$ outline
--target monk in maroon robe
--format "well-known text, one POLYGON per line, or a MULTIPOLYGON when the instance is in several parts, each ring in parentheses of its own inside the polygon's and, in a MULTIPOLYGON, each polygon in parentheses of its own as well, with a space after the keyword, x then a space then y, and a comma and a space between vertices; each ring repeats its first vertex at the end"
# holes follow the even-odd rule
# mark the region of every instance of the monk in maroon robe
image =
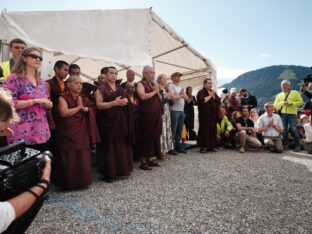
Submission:
POLYGON ((200 147, 200 152, 205 153, 208 151, 216 151, 215 147, 216 147, 217 143, 216 138, 216 129, 219 112, 220 104, 221 102, 218 96, 212 88, 212 83, 211 79, 204 79, 204 85, 203 89, 199 91, 197 95, 199 124, 198 139, 198 144, 200 147))
POLYGON ((76 189, 83 188, 91 184, 92 179, 91 156, 91 146, 99 142, 99 134, 96 125, 95 113, 94 113, 93 109, 88 107, 91 103, 89 103, 89 99, 80 95, 82 88, 82 80, 77 76, 72 76, 67 80, 68 90, 59 96, 58 109, 58 115, 56 119, 56 144, 55 167, 55 184, 65 189, 76 189))
POLYGON ((138 118, 137 121, 137 127, 139 139, 137 141, 139 148, 139 152, 141 164, 140 167, 143 170, 151 170, 153 166, 161 166, 151 159, 156 156, 157 158, 161 156, 160 139, 162 132, 162 110, 161 97, 159 93, 159 89, 158 85, 153 83, 155 73, 152 67, 146 66, 143 70, 143 79, 137 85, 137 91, 139 98, 139 103, 137 109, 138 118))
POLYGON ((133 155, 134 133, 134 116, 131 101, 125 90, 120 87, 116 82, 117 78, 117 71, 115 67, 108 67, 106 75, 106 82, 98 87, 98 89, 95 93, 97 111, 97 123, 101 138, 101 142, 97 146, 97 159, 100 172, 103 174, 104 178, 107 182, 111 182, 116 176, 129 176, 133 169, 133 155))

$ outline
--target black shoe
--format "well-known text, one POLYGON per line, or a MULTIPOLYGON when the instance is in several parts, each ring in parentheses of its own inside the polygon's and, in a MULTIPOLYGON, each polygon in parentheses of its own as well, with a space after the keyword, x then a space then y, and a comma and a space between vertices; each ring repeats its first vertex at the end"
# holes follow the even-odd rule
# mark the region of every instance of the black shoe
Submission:
POLYGON ((233 149, 233 146, 230 144, 225 144, 224 147, 226 149, 233 149))
POLYGON ((168 151, 168 154, 173 155, 178 155, 178 151, 177 153, 175 150, 172 150, 168 151))
POLYGON ((152 167, 160 167, 160 164, 155 162, 156 161, 151 161, 151 163, 150 161, 148 165, 152 167))
POLYGON ((152 166, 151 168, 148 164, 143 164, 139 166, 140 169, 145 170, 152 170, 152 166))
POLYGON ((108 183, 112 183, 114 181, 114 177, 104 177, 103 180, 108 183))
POLYGON ((208 151, 213 152, 217 152, 219 151, 215 148, 211 148, 213 149, 209 149, 208 151))
POLYGON ((187 154, 186 153, 188 152, 185 150, 180 148, 178 149, 177 147, 176 152, 181 153, 187 154))

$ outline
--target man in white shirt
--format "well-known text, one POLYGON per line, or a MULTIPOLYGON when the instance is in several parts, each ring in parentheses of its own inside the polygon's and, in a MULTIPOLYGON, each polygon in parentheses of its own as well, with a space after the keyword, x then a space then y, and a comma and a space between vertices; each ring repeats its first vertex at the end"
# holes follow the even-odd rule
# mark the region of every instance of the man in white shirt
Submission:
POLYGON ((267 102, 264 106, 266 112, 264 114, 259 117, 258 123, 259 127, 258 132, 262 134, 264 139, 264 143, 267 149, 273 152, 280 153, 284 152, 283 151, 283 146, 282 142, 281 135, 283 132, 283 124, 281 118, 278 114, 273 113, 274 111, 274 107, 272 102, 267 102))
POLYGON ((174 140, 175 150, 179 153, 186 153, 186 151, 185 150, 181 148, 181 136, 183 128, 184 122, 184 109, 185 101, 190 101, 189 97, 185 94, 184 90, 179 84, 182 74, 178 72, 174 72, 171 76, 173 83, 169 84, 168 88, 171 94, 171 98, 173 101, 173 105, 170 107, 171 117, 172 136, 174 140))
POLYGON ((312 122, 311 119, 309 123, 304 124, 305 136, 306 136, 305 141, 305 149, 309 152, 307 153, 312 154, 312 122))

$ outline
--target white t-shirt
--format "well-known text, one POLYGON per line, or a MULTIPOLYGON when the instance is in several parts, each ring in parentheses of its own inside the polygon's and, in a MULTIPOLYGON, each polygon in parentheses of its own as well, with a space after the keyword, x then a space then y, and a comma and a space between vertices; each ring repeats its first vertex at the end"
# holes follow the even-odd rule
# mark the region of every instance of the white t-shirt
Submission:
POLYGON ((312 142, 312 127, 310 123, 306 123, 304 126, 305 133, 306 137, 306 142, 310 142, 308 143, 312 142))
MULTIPOLYGON (((283 128, 283 126, 281 118, 278 114, 273 113, 271 117, 268 116, 267 113, 265 113, 261 115, 258 120, 258 127, 260 128, 264 128, 268 127, 269 123, 273 117, 274 120, 274 125, 275 125, 280 128, 283 128)), ((280 134, 275 128, 271 127, 269 127, 268 130, 265 131, 261 134, 264 136, 271 137, 275 137, 280 136, 280 134)))
MULTIPOLYGON (((180 111, 184 112, 184 108, 185 102, 184 98, 181 98, 173 101, 173 105, 169 108, 172 110, 175 111, 180 111)), ((180 93, 182 89, 183 88, 172 83, 170 84, 169 84, 168 88, 170 92, 176 96, 180 95, 180 93)))
POLYGON ((12 205, 8 202, 0 202, 0 233, 4 232, 8 227, 14 220, 16 215, 15 216, 15 211, 12 205))

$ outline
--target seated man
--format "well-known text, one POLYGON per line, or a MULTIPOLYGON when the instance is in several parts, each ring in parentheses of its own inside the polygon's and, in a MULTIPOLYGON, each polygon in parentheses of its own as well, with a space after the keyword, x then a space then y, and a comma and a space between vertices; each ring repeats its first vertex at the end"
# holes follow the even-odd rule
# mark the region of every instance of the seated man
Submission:
POLYGON ((233 148, 231 144, 233 137, 235 133, 235 129, 234 129, 232 124, 231 123, 227 118, 225 109, 221 107, 220 109, 219 116, 217 123, 217 143, 219 146, 223 146, 226 148, 233 148))
POLYGON ((242 112, 242 116, 238 118, 237 117, 236 124, 237 134, 237 138, 239 145, 239 152, 244 154, 246 143, 255 148, 261 148, 262 146, 261 142, 257 139, 257 132, 255 128, 254 129, 254 125, 253 120, 249 119, 249 112, 248 107, 243 107, 242 112))
POLYGON ((264 105, 265 111, 265 113, 260 116, 258 123, 259 127, 258 132, 263 134, 264 141, 265 147, 270 151, 278 153, 282 153, 283 151, 283 146, 282 142, 281 135, 283 132, 283 124, 281 118, 278 114, 273 113, 274 111, 274 107, 272 102, 269 102, 264 105))

